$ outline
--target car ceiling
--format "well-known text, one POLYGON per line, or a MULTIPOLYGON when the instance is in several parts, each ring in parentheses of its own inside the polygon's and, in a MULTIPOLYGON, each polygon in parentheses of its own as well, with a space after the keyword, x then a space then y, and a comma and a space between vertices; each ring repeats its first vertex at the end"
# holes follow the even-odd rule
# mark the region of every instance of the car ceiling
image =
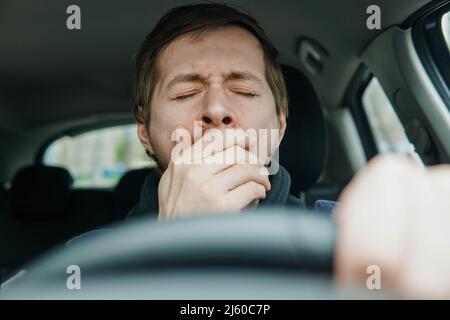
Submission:
MULTIPOLYGON (((192 1, 60 1, 11 1, 0 1, 0 37, 1 41, 0 60, 0 127, 17 131, 28 130, 53 123, 95 115, 104 115, 114 113, 127 113, 132 109, 131 97, 134 67, 133 57, 145 35, 151 30, 160 16, 173 6, 189 3, 192 1), (82 30, 70 31, 66 28, 66 8, 72 4, 80 5, 82 30)), ((296 44, 300 35, 316 39, 329 53, 330 57, 325 63, 323 74, 310 78, 325 108, 341 106, 345 89, 359 64, 358 55, 379 32, 366 29, 366 8, 373 3, 381 7, 381 21, 383 30, 400 22, 431 0, 385 0, 381 1, 359 0, 341 0, 249 1, 232 2, 245 10, 259 21, 281 53, 280 62, 301 68, 296 51, 296 44)))

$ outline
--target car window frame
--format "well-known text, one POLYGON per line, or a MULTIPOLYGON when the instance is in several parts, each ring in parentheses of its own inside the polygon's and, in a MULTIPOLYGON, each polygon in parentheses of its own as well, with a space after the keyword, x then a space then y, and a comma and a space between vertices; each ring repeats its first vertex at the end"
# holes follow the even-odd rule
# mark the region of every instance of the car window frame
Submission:
POLYGON ((362 97, 366 89, 373 77, 373 75, 365 64, 361 64, 352 79, 346 91, 346 93, 343 104, 349 108, 355 123, 363 148, 367 161, 378 155, 378 151, 373 133, 371 129, 367 115, 364 110, 362 97))
POLYGON ((450 54, 442 29, 442 17, 450 11, 450 2, 446 1, 431 9, 415 20, 412 24, 412 38, 414 47, 423 66, 444 103, 450 112, 450 54))

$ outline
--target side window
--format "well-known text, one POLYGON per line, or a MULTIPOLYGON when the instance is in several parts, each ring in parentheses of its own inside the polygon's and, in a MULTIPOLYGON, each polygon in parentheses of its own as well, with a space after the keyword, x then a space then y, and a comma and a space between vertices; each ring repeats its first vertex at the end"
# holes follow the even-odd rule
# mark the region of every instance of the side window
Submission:
POLYGON ((156 165, 149 158, 145 152, 144 148, 137 137, 136 130, 136 125, 124 125, 95 130, 72 137, 65 136, 55 141, 46 149, 43 159, 44 164, 65 167, 70 171, 74 178, 74 188, 104 188, 113 187, 125 172, 131 169, 153 166, 156 165))
POLYGON ((450 2, 430 12, 416 21, 412 28, 412 37, 415 48, 420 59, 434 86, 449 110, 450 110, 450 19, 450 2))
POLYGON ((362 96, 362 102, 363 108, 368 120, 370 128, 374 138, 378 153, 392 153, 413 154, 414 150, 414 145, 410 143, 406 135, 403 127, 393 107, 381 86, 377 78, 373 77, 367 86, 362 96))
POLYGON ((447 13, 443 15, 441 23, 443 35, 446 43, 449 50, 450 52, 450 12, 447 12, 447 13))

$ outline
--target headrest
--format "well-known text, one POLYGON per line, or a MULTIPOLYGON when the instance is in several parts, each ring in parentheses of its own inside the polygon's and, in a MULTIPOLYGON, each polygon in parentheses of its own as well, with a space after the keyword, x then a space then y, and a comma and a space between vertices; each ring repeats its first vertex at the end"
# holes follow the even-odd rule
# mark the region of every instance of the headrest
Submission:
POLYGON ((16 174, 13 180, 10 191, 11 199, 10 205, 14 216, 19 219, 32 221, 47 220, 61 217, 64 215, 73 179, 69 172, 63 168, 37 165, 23 168, 16 174))
POLYGON ((114 193, 114 201, 117 214, 123 218, 139 201, 141 190, 145 180, 152 170, 155 170, 152 168, 142 168, 128 171, 120 180, 115 188, 114 193))
POLYGON ((287 121, 287 129, 279 150, 280 150, 279 158, 280 162, 287 170, 290 173, 292 182, 291 187, 291 193, 297 195, 302 191, 308 190, 317 180, 321 173, 325 159, 327 147, 327 142, 325 121, 318 97, 312 85, 306 77, 299 71, 292 67, 282 65, 282 69, 286 84, 288 93, 289 109, 289 115, 287 121))

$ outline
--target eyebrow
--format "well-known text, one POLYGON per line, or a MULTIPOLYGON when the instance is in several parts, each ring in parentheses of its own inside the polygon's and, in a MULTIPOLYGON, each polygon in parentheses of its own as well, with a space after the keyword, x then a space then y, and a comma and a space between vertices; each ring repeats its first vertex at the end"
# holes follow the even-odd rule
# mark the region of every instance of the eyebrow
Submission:
POLYGON ((263 80, 258 77, 252 73, 247 71, 235 71, 228 73, 225 77, 225 81, 242 80, 248 80, 257 82, 259 85, 263 86, 264 83, 263 80))
MULTIPOLYGON (((169 90, 178 83, 189 82, 196 82, 207 83, 207 78, 197 73, 187 73, 183 74, 180 74, 174 77, 168 84, 166 88, 169 90)), ((264 81, 252 73, 247 71, 233 71, 225 75, 225 81, 244 80, 249 80, 258 83, 258 85, 263 86, 264 81)))

